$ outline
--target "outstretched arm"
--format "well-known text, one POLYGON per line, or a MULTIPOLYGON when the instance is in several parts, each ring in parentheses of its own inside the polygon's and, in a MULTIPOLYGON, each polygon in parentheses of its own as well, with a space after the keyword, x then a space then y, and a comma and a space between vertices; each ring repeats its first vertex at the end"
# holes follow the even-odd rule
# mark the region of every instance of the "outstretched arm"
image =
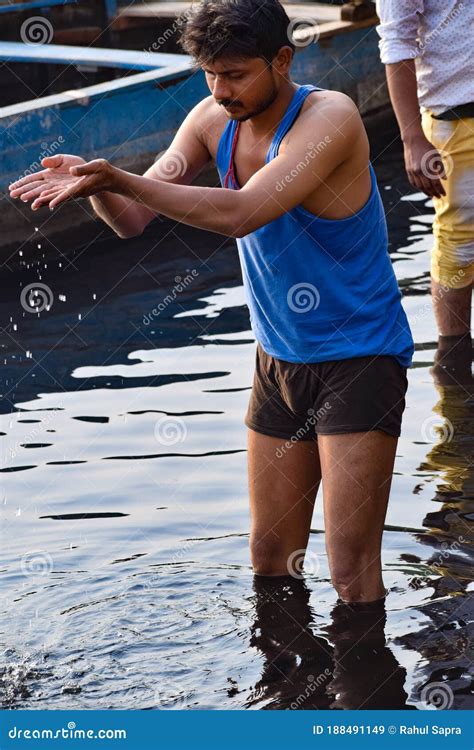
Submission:
MULTIPOLYGON (((159 180, 175 184, 190 185, 212 158, 201 136, 201 125, 209 101, 205 99, 195 106, 182 123, 170 146, 152 166, 144 173, 143 177, 152 180, 159 180)), ((114 229, 122 238, 139 236, 158 213, 133 197, 129 197, 106 191, 89 197, 90 201, 97 215, 114 229)))
MULTIPOLYGON (((10 198, 19 199, 25 202, 30 201, 32 210, 36 210, 42 206, 55 205, 54 199, 61 195, 69 195, 70 199, 88 197, 97 215, 114 230, 119 237, 125 238, 140 235, 149 222, 156 217, 157 212, 132 198, 120 194, 115 190, 115 186, 107 184, 107 180, 103 180, 102 189, 97 179, 95 192, 79 191, 87 182, 87 178, 77 176, 70 168, 87 162, 79 156, 67 154, 57 154, 42 160, 43 170, 23 177, 10 185, 10 198)), ((206 111, 209 104, 209 97, 200 102, 187 116, 180 127, 171 145, 163 154, 145 173, 144 177, 153 180, 159 180, 166 183, 189 184, 194 180, 211 159, 202 134, 206 111)), ((95 160, 97 165, 107 165, 106 160, 95 160)))
POLYGON ((241 237, 274 220, 301 203, 324 182, 337 166, 347 159, 361 120, 354 104, 341 94, 325 107, 324 116, 311 110, 297 120, 286 148, 255 174, 241 190, 187 186, 136 175, 112 167, 101 160, 73 168, 73 174, 85 176, 85 181, 69 194, 61 194, 49 204, 54 206, 71 197, 81 197, 97 190, 97 184, 104 180, 112 191, 132 199, 153 212, 162 214, 177 221, 202 229, 216 232, 228 236, 241 237))

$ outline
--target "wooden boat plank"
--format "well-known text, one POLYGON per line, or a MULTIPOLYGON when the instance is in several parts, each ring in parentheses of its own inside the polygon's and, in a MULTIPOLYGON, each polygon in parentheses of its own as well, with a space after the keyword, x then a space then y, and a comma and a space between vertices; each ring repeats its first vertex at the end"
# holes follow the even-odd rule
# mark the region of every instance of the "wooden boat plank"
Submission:
POLYGON ((78 0, 30 0, 23 2, 17 2, 13 3, 7 2, 0 2, 0 14, 5 13, 23 12, 24 11, 39 8, 44 8, 61 5, 76 3, 78 0))
MULTIPOLYGON (((330 6, 319 3, 307 3, 303 4, 291 3, 283 3, 290 20, 300 19, 308 22, 313 21, 318 27, 318 39, 326 38, 360 28, 372 26, 379 22, 377 16, 355 22, 341 20, 340 6, 330 6)), ((186 13, 193 3, 182 0, 178 2, 146 2, 121 9, 117 13, 112 22, 112 28, 118 31, 137 27, 148 21, 173 21, 186 13)))
MULTIPOLYGON (((174 19, 187 11, 191 6, 193 2, 185 1, 177 2, 145 2, 139 5, 134 5, 118 10, 117 18, 149 18, 174 19)), ((284 3, 285 9, 291 19, 298 18, 313 19, 317 22, 327 22, 340 20, 340 6, 330 6, 320 3, 306 3, 302 4, 284 3)))
POLYGON ((130 50, 50 44, 34 45, 15 42, 2 42, 0 46, 0 60, 6 60, 10 62, 19 62, 73 64, 91 64, 101 67, 107 67, 144 70, 148 70, 181 63, 184 58, 180 55, 130 50))

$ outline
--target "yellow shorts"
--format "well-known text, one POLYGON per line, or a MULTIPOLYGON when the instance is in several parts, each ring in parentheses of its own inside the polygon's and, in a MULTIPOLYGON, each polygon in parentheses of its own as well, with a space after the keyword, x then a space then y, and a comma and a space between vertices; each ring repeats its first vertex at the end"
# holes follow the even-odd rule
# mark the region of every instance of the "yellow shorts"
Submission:
MULTIPOLYGON (((430 111, 423 111, 422 116, 422 125, 425 136, 440 153, 447 176, 442 182, 447 195, 433 199, 436 216, 433 224, 434 244, 431 259, 431 275, 434 280, 448 288, 459 289, 467 286, 473 282, 474 276, 474 118, 467 117, 456 120, 437 120, 432 117, 430 111)), ((429 160, 426 166, 429 170, 429 160)))

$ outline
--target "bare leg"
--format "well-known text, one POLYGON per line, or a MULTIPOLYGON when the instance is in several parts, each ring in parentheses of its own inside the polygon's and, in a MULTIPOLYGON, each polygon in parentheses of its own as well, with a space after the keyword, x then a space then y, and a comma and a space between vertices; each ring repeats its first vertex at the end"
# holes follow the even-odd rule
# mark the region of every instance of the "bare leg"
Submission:
POLYGON ((396 449, 398 439, 380 431, 371 431, 337 435, 318 435, 318 441, 323 477, 323 490, 326 545, 332 582, 343 602, 372 601, 384 597, 386 593, 382 578, 381 565, 381 548, 383 528, 387 509, 396 449))
POLYGON ((445 336, 454 336, 461 335, 470 331, 471 325, 471 310, 472 284, 459 289, 450 289, 441 285, 432 279, 431 285, 434 310, 439 333, 445 336))
POLYGON ((306 549, 309 537, 310 526, 317 492, 321 477, 317 441, 298 441, 285 448, 285 440, 261 434, 248 429, 248 462, 251 523, 250 550, 254 573, 262 575, 289 575, 288 560, 293 552, 306 549))

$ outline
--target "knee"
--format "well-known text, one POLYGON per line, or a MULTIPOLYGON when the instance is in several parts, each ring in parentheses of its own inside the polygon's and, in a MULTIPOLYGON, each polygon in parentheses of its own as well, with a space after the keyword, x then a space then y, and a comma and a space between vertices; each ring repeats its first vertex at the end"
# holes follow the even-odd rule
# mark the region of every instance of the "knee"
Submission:
POLYGON ((258 575, 267 576, 288 575, 288 556, 281 541, 270 537, 262 539, 254 536, 250 541, 250 550, 252 566, 254 573, 258 575))
POLYGON ((358 600, 367 596, 370 600, 372 592, 376 589, 378 590, 382 588, 382 575, 380 558, 376 556, 369 559, 364 555, 358 555, 357 558, 347 558, 332 565, 331 568, 331 581, 339 596, 346 601, 358 600))

